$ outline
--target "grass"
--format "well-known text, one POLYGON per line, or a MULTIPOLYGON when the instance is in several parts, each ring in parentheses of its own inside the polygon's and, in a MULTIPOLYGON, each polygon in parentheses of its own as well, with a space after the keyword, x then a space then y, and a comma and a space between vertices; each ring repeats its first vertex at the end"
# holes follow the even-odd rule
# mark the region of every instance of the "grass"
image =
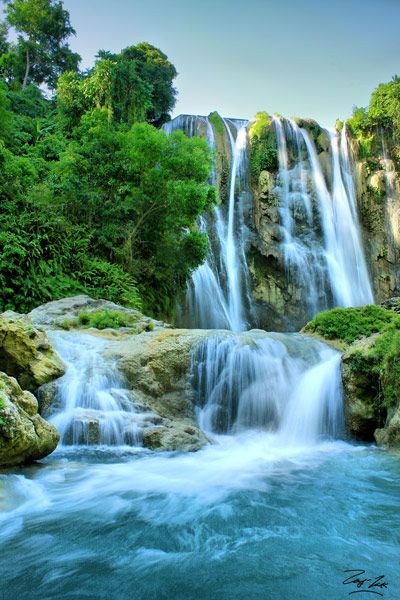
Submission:
POLYGON ((368 305, 360 308, 336 308, 319 314, 303 328, 303 333, 314 333, 323 337, 329 340, 337 340, 349 344, 362 337, 366 337, 376 333, 382 333, 392 325, 400 330, 400 317, 394 312, 377 305, 368 305))
MULTIPOLYGON (((78 327, 83 328, 95 328, 100 330, 109 329, 118 329, 124 327, 132 328, 132 330, 137 331, 136 327, 139 320, 144 316, 139 312, 136 314, 132 314, 121 311, 105 308, 92 311, 83 310, 79 313, 77 318, 73 319, 66 319, 59 324, 61 328, 67 330, 78 327)), ((147 331, 152 331, 154 328, 154 323, 151 321, 146 324, 145 329, 147 331)))
POLYGON ((351 348, 348 358, 349 366, 354 373, 361 373, 371 377, 371 382, 376 381, 379 392, 376 400, 378 404, 387 408, 394 407, 400 402, 400 316, 395 312, 376 305, 370 305, 358 308, 337 308, 318 314, 301 332, 306 333, 313 333, 327 340, 340 341, 346 346, 364 337, 368 337, 374 334, 378 334, 372 344, 366 347, 358 346, 351 348))

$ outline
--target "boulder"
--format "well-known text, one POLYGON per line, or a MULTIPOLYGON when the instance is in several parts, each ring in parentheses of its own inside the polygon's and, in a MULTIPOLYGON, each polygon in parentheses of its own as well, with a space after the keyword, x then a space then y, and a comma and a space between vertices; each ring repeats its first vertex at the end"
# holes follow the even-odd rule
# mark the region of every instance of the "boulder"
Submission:
POLYGON ((365 355, 375 342, 377 335, 372 336, 358 340, 351 344, 343 355, 342 360, 342 377, 345 400, 345 415, 347 428, 352 437, 361 440, 370 441, 374 441, 374 431, 382 424, 381 419, 380 410, 377 401, 377 390, 379 385, 377 376, 373 373, 372 366, 370 371, 358 366, 360 362, 359 357, 365 355))
POLYGON ((390 411, 384 428, 378 428, 375 432, 375 438, 379 446, 380 445, 389 448, 393 448, 400 449, 400 405, 397 408, 390 411))
POLYGON ((212 330, 204 330, 166 329, 166 330, 144 333, 140 336, 131 336, 110 346, 110 355, 117 359, 118 366, 128 383, 129 388, 143 392, 151 408, 166 418, 172 418, 186 416, 192 416, 190 398, 191 394, 190 377, 190 367, 192 348, 206 337, 219 332, 212 330))
POLYGON ((35 392, 38 387, 64 374, 64 366, 61 360, 52 348, 45 332, 35 327, 31 319, 27 316, 9 311, 0 315, 0 370, 17 379, 22 388, 35 392))
POLYGON ((76 320, 80 314, 84 311, 88 313, 95 311, 107 309, 110 311, 116 311, 124 313, 133 317, 138 331, 147 329, 151 322, 153 328, 166 327, 171 327, 162 322, 143 315, 140 311, 128 308, 103 299, 95 299, 85 295, 78 295, 47 303, 36 308, 29 313, 29 317, 35 325, 56 328, 64 327, 69 322, 76 320))
POLYGON ((59 439, 59 434, 55 427, 43 419, 38 413, 38 404, 36 398, 28 391, 23 391, 16 380, 3 373, 0 373, 0 466, 15 466, 43 458, 55 450, 59 439))
POLYGON ((176 450, 188 452, 198 451, 200 449, 210 441, 199 428, 195 426, 189 421, 182 421, 182 422, 168 424, 170 425, 145 429, 143 432, 143 445, 148 448, 159 451, 172 451, 176 450))

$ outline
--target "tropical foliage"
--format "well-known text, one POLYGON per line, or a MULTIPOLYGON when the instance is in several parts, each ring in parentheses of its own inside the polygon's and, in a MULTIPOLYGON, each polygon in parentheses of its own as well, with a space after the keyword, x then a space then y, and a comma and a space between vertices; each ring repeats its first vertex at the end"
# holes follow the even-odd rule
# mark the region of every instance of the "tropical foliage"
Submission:
POLYGON ((0 24, 0 267, 0 309, 26 311, 43 302, 83 292, 158 314, 165 314, 173 309, 174 299, 190 273, 206 256, 207 240, 195 227, 197 216, 214 202, 214 191, 206 183, 211 169, 211 159, 205 140, 187 138, 179 131, 168 137, 158 126, 166 120, 174 104, 176 92, 173 86, 176 69, 161 51, 147 43, 131 46, 116 55, 101 50, 93 68, 83 74, 77 71, 78 57, 69 48, 65 40, 74 32, 62 3, 51 0, 16 0, 6 2, 4 22, 0 24), (8 39, 8 26, 14 27, 20 34, 15 44, 8 39), (43 83, 57 92, 49 99, 38 86, 43 83))

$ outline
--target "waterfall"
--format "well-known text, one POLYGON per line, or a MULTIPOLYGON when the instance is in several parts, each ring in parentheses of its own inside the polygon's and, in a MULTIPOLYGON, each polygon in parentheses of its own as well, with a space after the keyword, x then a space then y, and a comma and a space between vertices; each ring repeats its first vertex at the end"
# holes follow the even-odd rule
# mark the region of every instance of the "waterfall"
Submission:
POLYGON ((279 165, 278 184, 275 191, 278 198, 282 233, 282 253, 289 280, 293 281, 300 287, 304 302, 312 317, 316 312, 335 306, 357 306, 373 302, 373 295, 363 249, 353 184, 346 131, 344 126, 339 141, 337 132, 325 130, 328 139, 331 177, 329 182, 320 162, 315 145, 308 132, 293 121, 274 117, 274 122, 277 140, 279 165), (289 159, 288 145, 290 147, 292 160, 289 159))
POLYGON ((237 335, 226 333, 207 338, 195 351, 192 361, 192 375, 195 388, 200 427, 211 433, 235 433, 250 429, 262 429, 276 434, 283 442, 313 444, 323 436, 337 437, 342 432, 342 400, 340 370, 340 354, 318 341, 295 334, 262 333, 253 331, 237 335))
POLYGON ((137 411, 134 406, 132 393, 127 390, 115 364, 105 360, 102 354, 106 344, 105 340, 92 335, 55 331, 49 331, 48 335, 67 368, 65 374, 57 383, 57 397, 52 415, 45 415, 60 431, 61 444, 66 445, 141 445, 142 429, 150 413, 137 411))
MULTIPOLYGON (((246 330, 254 319, 253 303, 250 288, 250 276, 246 258, 246 246, 248 239, 248 230, 244 221, 245 206, 249 196, 249 186, 247 180, 247 121, 224 119, 223 121, 230 145, 231 155, 228 201, 227 206, 221 205, 214 208, 212 215, 203 215, 199 220, 199 229, 208 234, 210 240, 208 259, 195 270, 187 287, 185 306, 178 311, 178 320, 181 324, 191 327, 228 329, 238 331, 246 330)), ((214 131, 208 117, 181 115, 163 127, 168 134, 179 128, 190 137, 194 135, 205 135, 210 148, 215 153, 216 145, 214 131)), ((211 175, 211 184, 216 184, 215 166, 211 175)))

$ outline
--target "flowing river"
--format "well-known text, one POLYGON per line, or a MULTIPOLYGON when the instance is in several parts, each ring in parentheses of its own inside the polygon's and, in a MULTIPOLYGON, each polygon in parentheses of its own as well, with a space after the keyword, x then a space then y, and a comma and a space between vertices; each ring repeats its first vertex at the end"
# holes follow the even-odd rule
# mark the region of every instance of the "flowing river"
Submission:
POLYGON ((180 599, 190 600, 243 598, 339 600, 358 588, 344 583, 346 569, 364 569, 369 579, 384 575, 389 588, 377 589, 387 599, 396 599, 399 588, 399 489, 400 465, 398 459, 375 448, 352 445, 339 441, 322 442, 310 447, 288 446, 272 435, 259 432, 246 433, 218 437, 217 443, 194 454, 160 454, 126 448, 61 448, 40 464, 0 478, 0 539, 2 572, 0 598, 87 600, 180 599))

